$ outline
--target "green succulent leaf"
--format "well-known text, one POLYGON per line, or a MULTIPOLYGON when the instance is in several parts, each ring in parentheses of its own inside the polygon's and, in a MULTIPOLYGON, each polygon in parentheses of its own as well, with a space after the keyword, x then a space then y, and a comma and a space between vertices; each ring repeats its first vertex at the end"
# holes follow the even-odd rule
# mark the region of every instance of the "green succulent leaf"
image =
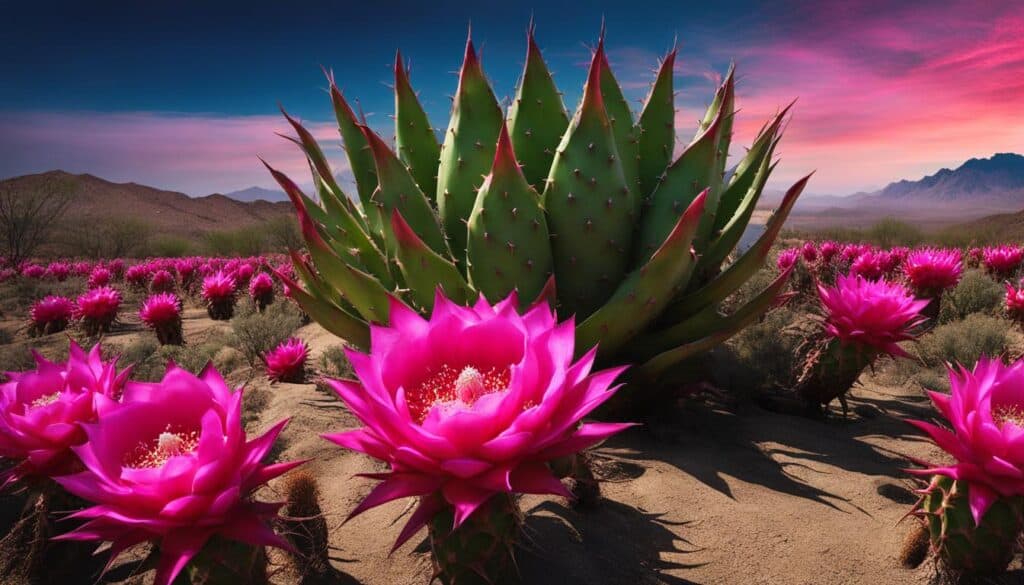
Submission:
POLYGON ((392 228, 397 244, 397 261, 407 284, 414 303, 427 312, 432 311, 436 295, 435 291, 439 289, 452 301, 463 304, 470 302, 475 296, 475 291, 452 262, 436 253, 419 238, 402 216, 398 209, 394 209, 391 216, 392 228))
POLYGON ((401 160, 407 164, 413 177, 425 195, 432 198, 436 195, 438 166, 440 158, 440 145, 427 116, 410 84, 408 71, 402 61, 401 53, 397 52, 395 60, 394 70, 395 78, 395 148, 401 160))
POLYGON ((636 131, 638 135, 638 177, 639 183, 638 200, 643 201, 650 197, 658 183, 658 179, 665 171, 671 161, 675 144, 673 72, 676 52, 674 48, 662 61, 657 77, 644 103, 636 131))

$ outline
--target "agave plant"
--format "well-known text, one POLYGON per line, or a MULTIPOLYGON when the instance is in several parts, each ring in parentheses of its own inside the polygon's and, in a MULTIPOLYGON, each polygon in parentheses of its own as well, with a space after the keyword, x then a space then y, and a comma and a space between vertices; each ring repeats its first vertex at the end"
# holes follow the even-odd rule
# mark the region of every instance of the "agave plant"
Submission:
POLYGON ((530 28, 525 68, 514 98, 505 113, 486 78, 470 38, 467 42, 449 125, 441 144, 412 88, 400 52, 395 61, 395 146, 394 150, 354 112, 329 74, 332 102, 358 192, 355 199, 342 191, 322 150, 308 130, 285 113, 311 166, 317 200, 303 193, 289 177, 266 165, 295 204, 310 257, 291 255, 303 287, 281 274, 293 297, 312 318, 357 348, 369 346, 369 323, 387 323, 391 295, 423 314, 430 313, 438 287, 454 302, 469 303, 481 295, 495 303, 516 289, 524 307, 542 299, 554 304, 561 317, 576 317, 576 349, 580 354, 597 345, 601 364, 634 362, 633 379, 666 380, 673 374, 692 371, 693 358, 721 343, 770 308, 785 283, 785 275, 732 314, 722 315, 718 306, 763 265, 772 244, 808 178, 791 187, 756 243, 738 256, 734 252, 775 164, 773 158, 788 107, 768 121, 727 179, 725 171, 734 117, 734 73, 730 70, 690 142, 676 158, 673 92, 674 49, 665 58, 638 117, 630 110, 605 56, 603 35, 594 52, 580 105, 570 120, 530 28))

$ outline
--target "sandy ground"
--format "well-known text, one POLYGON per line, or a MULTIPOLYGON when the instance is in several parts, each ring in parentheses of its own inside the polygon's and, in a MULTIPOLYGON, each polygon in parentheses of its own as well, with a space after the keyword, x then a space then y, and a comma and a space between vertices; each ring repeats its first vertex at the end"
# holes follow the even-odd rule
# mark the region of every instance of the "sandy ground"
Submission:
MULTIPOLYGON (((942 453, 902 421, 906 417, 930 418, 933 412, 919 388, 885 387, 868 378, 854 393, 850 418, 818 421, 772 413, 748 404, 733 412, 697 403, 686 404, 667 420, 618 435, 595 452, 606 500, 595 510, 575 511, 559 498, 527 496, 521 506, 527 512, 526 535, 518 558, 524 584, 681 584, 926 584, 933 574, 928 563, 913 572, 900 567, 895 559, 911 522, 898 522, 915 500, 903 457, 941 459, 942 453)), ((381 585, 426 583, 431 572, 424 532, 389 557, 388 552, 408 513, 410 501, 400 501, 372 510, 344 524, 345 518, 374 484, 355 474, 384 471, 382 465, 363 455, 341 450, 318 436, 358 425, 339 400, 312 385, 270 384, 249 370, 230 376, 271 399, 250 427, 251 435, 288 416, 292 420, 281 436, 281 459, 312 458, 307 465, 318 477, 330 533, 331 555, 341 583, 381 585)), ((186 313, 185 336, 193 339, 228 326, 210 321, 199 310, 186 313)), ((314 323, 298 331, 313 348, 313 357, 339 341, 314 323)), ((117 345, 147 333, 129 323, 109 340, 117 345)), ((1018 570, 1010 582, 1024 582, 1024 573, 1018 570)), ((275 581, 294 582, 282 571, 275 581)))

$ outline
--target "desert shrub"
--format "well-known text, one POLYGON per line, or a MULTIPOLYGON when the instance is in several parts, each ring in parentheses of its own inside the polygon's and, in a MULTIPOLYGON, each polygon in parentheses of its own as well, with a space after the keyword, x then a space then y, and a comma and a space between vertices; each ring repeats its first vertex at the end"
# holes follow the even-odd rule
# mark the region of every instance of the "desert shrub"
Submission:
POLYGON ((233 344, 245 357, 251 365, 255 365, 262 354, 278 345, 292 335, 301 324, 301 317, 297 309, 290 303, 276 303, 271 305, 262 313, 247 311, 233 318, 231 324, 234 335, 233 344))
POLYGON ((269 405, 271 396, 270 392, 266 388, 256 387, 246 391, 243 397, 242 420, 243 426, 247 427, 254 422, 258 421, 260 413, 269 405))
POLYGON ((961 321, 952 322, 941 325, 928 334, 924 335, 916 344, 914 351, 923 364, 928 367, 943 366, 946 362, 959 363, 971 369, 982 355, 996 356, 1005 352, 1009 347, 1011 323, 1006 320, 982 314, 971 314, 961 321))
POLYGON ((318 368, 323 375, 333 378, 350 378, 354 377, 354 372, 345 353, 343 345, 334 345, 325 349, 318 359, 318 368))
POLYGON ((129 256, 143 256, 147 250, 147 243, 152 227, 144 221, 130 218, 117 218, 105 220, 90 218, 84 222, 80 217, 73 220, 66 221, 58 241, 54 245, 61 255, 95 258, 113 258, 129 256))
POLYGON ((755 393, 778 387, 789 387, 797 371, 796 366, 799 360, 798 349, 804 337, 804 332, 800 330, 802 316, 799 312, 787 307, 781 307, 770 312, 760 321, 749 326, 736 335, 718 351, 713 354, 712 372, 717 385, 739 396, 749 396, 755 393))
POLYGON ((0 347, 0 380, 6 379, 4 372, 12 371, 11 372, 28 370, 35 367, 35 362, 31 354, 29 347, 21 344, 11 344, 0 347))
MULTIPOLYGON (((158 381, 164 376, 168 362, 172 361, 182 368, 195 374, 200 373, 210 361, 217 365, 214 359, 218 351, 223 345, 223 340, 212 340, 201 344, 180 346, 174 345, 159 346, 145 359, 136 363, 132 376, 135 380, 146 381, 158 381)), ((217 367, 222 374, 228 373, 217 367)))
POLYGON ((289 250, 300 250, 306 245, 300 232, 298 222, 291 216, 282 216, 265 222, 263 227, 264 231, 267 235, 267 245, 275 251, 282 252, 286 252, 289 250))
POLYGON ((147 245, 148 251, 147 256, 168 257, 182 257, 187 256, 193 253, 193 245, 189 240, 175 236, 163 235, 151 239, 147 245))
POLYGON ((991 315, 996 314, 1001 310, 1005 297, 1005 287, 979 270, 970 270, 965 272, 958 286, 946 293, 943 297, 939 318, 939 323, 947 323, 964 319, 972 314, 978 313, 991 315))
POLYGON ((221 256, 249 256, 258 255, 266 251, 268 238, 265 229, 261 226, 254 226, 235 229, 210 232, 204 235, 204 243, 209 253, 221 256))

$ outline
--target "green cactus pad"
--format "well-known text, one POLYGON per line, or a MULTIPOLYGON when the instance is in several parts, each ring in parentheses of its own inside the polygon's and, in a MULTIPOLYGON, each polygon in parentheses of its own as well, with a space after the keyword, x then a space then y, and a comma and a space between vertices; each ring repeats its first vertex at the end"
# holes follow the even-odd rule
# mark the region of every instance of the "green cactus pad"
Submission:
POLYGON ((636 131, 639 135, 638 140, 638 177, 639 183, 638 200, 642 202, 651 196, 661 176, 671 161, 675 144, 673 72, 676 50, 672 49, 662 61, 658 74, 644 103, 636 131))
POLYGON ((407 70, 402 61, 401 53, 397 51, 394 64, 395 86, 395 148, 401 160, 407 164, 413 177, 425 195, 432 198, 436 195, 438 166, 440 157, 440 145, 427 116, 410 84, 407 70))
POLYGON ((539 196, 526 180, 516 161, 509 135, 503 124, 499 138, 494 162, 490 173, 484 181, 469 219, 467 257, 471 283, 492 303, 501 300, 514 290, 518 290, 521 298, 525 300, 533 299, 539 294, 552 271, 552 262, 546 218, 540 205, 539 196))
POLYGON ((397 245, 397 261, 407 284, 414 302, 425 311, 432 311, 436 291, 439 287, 449 299, 457 303, 468 303, 474 299, 475 292, 450 260, 442 257, 428 247, 415 233, 396 208, 392 213, 391 222, 397 245))
POLYGON ((369 328, 365 321, 352 316, 337 306, 325 300, 318 298, 303 290, 301 286, 285 274, 275 271, 275 275, 289 288, 290 295, 309 316, 328 331, 356 347, 365 350, 369 348, 369 328))
POLYGON ((615 139, 603 103, 600 82, 603 59, 603 46, 599 44, 591 65, 582 103, 556 152, 543 198, 552 237, 552 250, 562 310, 567 314, 574 314, 581 320, 593 313, 609 297, 627 269, 635 214, 635 199, 624 178, 615 145, 615 139))
MULTIPOLYGON (((607 115, 615 137, 616 148, 626 183, 639 203, 640 197, 636 195, 639 191, 638 175, 639 171, 639 142, 637 136, 637 130, 634 125, 632 113, 608 62, 606 52, 601 50, 597 53, 602 56, 601 77, 601 91, 607 115)), ((603 36, 599 44, 603 46, 603 36)))
MULTIPOLYGON (((346 153, 356 184, 358 194, 372 234, 381 234, 381 219, 376 207, 372 205, 371 198, 378 184, 373 156, 368 146, 366 138, 360 127, 365 124, 365 120, 358 119, 334 81, 332 76, 328 75, 329 89, 333 107, 346 153)), ((383 245, 382 241, 378 240, 377 245, 383 245)))
MULTIPOLYGON (((381 138, 366 126, 361 128, 367 140, 376 165, 379 184, 371 199, 371 204, 377 208, 382 219, 391 217, 392 212, 397 209, 420 238, 437 253, 443 256, 449 256, 448 247, 435 214, 428 200, 415 181, 407 168, 381 138)), ((396 252, 396 247, 390 221, 381 225, 389 256, 393 257, 396 252)))
POLYGON ((535 41, 532 24, 528 31, 528 46, 526 62, 517 93, 508 109, 508 126, 516 157, 528 182, 539 192, 543 191, 555 151, 569 123, 562 99, 535 41))
POLYGON ((704 209, 707 192, 698 196, 678 221, 676 226, 662 245, 645 265, 634 271, 624 279, 612 297, 597 311, 576 327, 577 352, 581 354, 593 347, 598 345, 601 358, 612 355, 623 345, 654 321, 676 293, 684 286, 694 264, 691 244, 704 209))
POLYGON ((493 161, 498 134, 503 121, 502 111, 484 74, 471 40, 467 39, 464 61, 460 73, 458 89, 454 99, 451 117, 441 152, 436 198, 438 210, 447 236, 456 259, 464 272, 467 235, 467 222, 477 196, 477 192, 493 161))

